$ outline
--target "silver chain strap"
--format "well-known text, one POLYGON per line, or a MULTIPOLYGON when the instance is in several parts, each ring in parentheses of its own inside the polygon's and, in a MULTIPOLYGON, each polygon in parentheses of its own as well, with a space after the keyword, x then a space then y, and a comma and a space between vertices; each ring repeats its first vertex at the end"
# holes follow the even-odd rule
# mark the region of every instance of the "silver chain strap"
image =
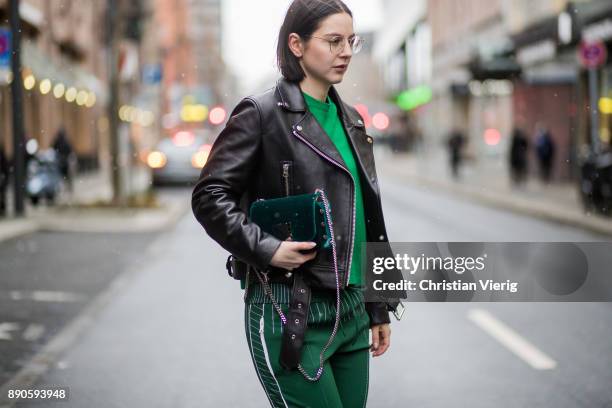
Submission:
MULTIPOLYGON (((323 372, 324 354, 332 343, 337 333, 340 319, 340 289, 335 238, 331 216, 330 207, 326 195, 322 189, 316 189, 315 193, 320 193, 325 209, 327 221, 330 233, 336 283, 336 313, 334 325, 332 332, 327 342, 320 352, 319 361, 319 367, 314 376, 310 376, 299 363, 298 369, 307 380, 314 382, 319 380, 323 372)), ((274 307, 277 311, 284 326, 287 322, 287 318, 282 311, 273 295, 270 287, 268 284, 268 272, 259 271, 254 269, 258 279, 263 287, 265 292, 270 298, 274 307)))

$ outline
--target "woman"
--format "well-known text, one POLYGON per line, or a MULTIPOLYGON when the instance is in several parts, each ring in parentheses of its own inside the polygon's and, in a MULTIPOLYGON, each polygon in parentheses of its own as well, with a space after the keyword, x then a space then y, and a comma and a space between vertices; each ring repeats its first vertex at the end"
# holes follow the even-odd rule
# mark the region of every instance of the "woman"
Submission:
POLYGON ((368 389, 369 349, 374 357, 384 354, 390 343, 389 311, 392 303, 364 302, 360 244, 367 241, 387 242, 372 149, 372 138, 366 134, 363 122, 355 109, 342 102, 333 85, 341 82, 354 52, 360 51, 362 40, 353 33, 352 13, 341 0, 294 0, 288 10, 279 34, 277 58, 282 77, 275 86, 262 94, 244 98, 237 106, 211 149, 207 163, 193 192, 192 205, 195 216, 210 236, 249 268, 241 283, 245 293, 245 333, 257 375, 272 406, 329 407, 361 407, 365 405, 368 389), (255 200, 316 192, 320 188, 325 192, 332 212, 334 251, 314 249, 315 243, 282 240, 264 231, 247 217, 250 204, 255 200), (367 336, 372 333, 372 345, 367 336))

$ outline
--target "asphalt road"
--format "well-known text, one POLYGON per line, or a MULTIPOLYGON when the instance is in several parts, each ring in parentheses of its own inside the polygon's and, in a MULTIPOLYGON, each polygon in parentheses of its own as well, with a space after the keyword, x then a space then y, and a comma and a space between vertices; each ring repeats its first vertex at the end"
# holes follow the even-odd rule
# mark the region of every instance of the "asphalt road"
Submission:
MULTIPOLYGON (((269 405, 251 363, 243 330, 243 303, 239 283, 228 278, 224 265, 226 253, 208 237, 189 213, 175 228, 161 235, 132 262, 133 278, 95 316, 94 324, 77 339, 39 380, 36 386, 54 385, 70 387, 70 400, 54 407, 263 407, 269 405)), ((392 323, 392 346, 385 355, 371 361, 369 407, 612 407, 612 303, 409 303, 403 321, 392 323)), ((389 180, 380 180, 389 238, 393 241, 599 241, 609 239, 586 232, 456 200, 443 194, 398 184, 389 180)), ((121 246, 116 260, 135 250, 128 245, 121 246)), ((1 244, 2 260, 13 255, 1 244)), ((66 263, 66 268, 81 269, 81 264, 66 263)), ((17 406, 38 407, 42 404, 25 403, 17 406)), ((62 252, 54 256, 61 259, 71 253, 62 252)), ((88 246, 80 249, 86 253, 95 250, 88 246)))
POLYGON ((71 320, 80 313, 89 302, 129 266, 134 266, 145 261, 141 256, 154 237, 151 233, 121 234, 39 232, 27 235, 0 243, 0 340, 0 384, 8 380, 36 352, 71 320))

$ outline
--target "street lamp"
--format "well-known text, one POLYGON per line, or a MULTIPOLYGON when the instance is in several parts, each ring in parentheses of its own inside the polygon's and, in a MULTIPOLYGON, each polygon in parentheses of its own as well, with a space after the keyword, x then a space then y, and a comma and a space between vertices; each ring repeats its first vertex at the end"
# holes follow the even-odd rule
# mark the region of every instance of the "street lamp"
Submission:
POLYGON ((13 139, 13 170, 14 190, 15 212, 15 216, 22 216, 24 212, 25 180, 24 133, 23 110, 23 98, 22 81, 16 79, 21 77, 21 32, 19 10, 19 0, 10 0, 9 7, 9 15, 12 43, 12 51, 11 66, 12 76, 16 80, 11 81, 12 109, 13 139))

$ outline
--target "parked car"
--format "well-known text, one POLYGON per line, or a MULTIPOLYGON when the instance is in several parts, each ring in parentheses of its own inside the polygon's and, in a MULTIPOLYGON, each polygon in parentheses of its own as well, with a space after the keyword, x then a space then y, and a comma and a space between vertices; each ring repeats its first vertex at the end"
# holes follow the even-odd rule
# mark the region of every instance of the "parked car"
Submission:
POLYGON ((207 159, 212 145, 205 143, 203 136, 196 136, 192 131, 179 131, 170 138, 164 138, 157 145, 153 151, 149 152, 146 158, 147 165, 152 169, 152 177, 154 185, 168 184, 192 184, 196 182, 207 159))

